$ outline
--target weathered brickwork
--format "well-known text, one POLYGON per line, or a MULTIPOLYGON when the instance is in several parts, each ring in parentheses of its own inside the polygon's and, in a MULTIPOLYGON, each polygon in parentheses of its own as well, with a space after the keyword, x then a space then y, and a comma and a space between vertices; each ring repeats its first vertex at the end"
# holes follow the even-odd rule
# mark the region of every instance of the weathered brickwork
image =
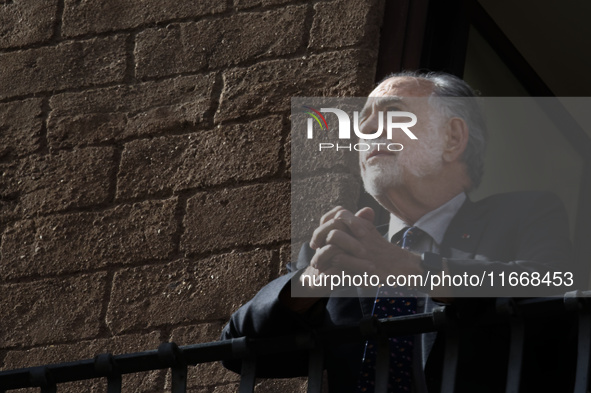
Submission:
POLYGON ((177 201, 173 198, 167 200, 149 201, 127 205, 120 205, 114 208, 99 212, 74 213, 61 215, 55 215, 17 222, 5 230, 1 247, 2 255, 0 270, 0 277, 8 279, 25 276, 44 275, 92 270, 110 265, 138 263, 142 261, 166 259, 173 254, 175 247, 175 235, 177 231, 177 224, 174 219, 177 201))
POLYGON ((26 155, 32 153, 40 148, 40 141, 43 123, 42 116, 42 99, 30 99, 28 100, 10 102, 5 104, 0 104, 0 137, 0 160, 26 155))
POLYGON ((137 197, 146 194, 172 190, 176 191, 199 187, 221 184, 231 181, 246 181, 273 175, 278 171, 280 164, 279 158, 281 143, 282 119, 278 116, 272 116, 242 124, 222 125, 210 130, 186 135, 161 137, 150 140, 139 140, 128 143, 123 151, 121 169, 119 173, 117 194, 119 198, 137 197))
POLYGON ((375 64, 375 53, 362 50, 345 50, 291 59, 261 62, 249 67, 233 69, 224 72, 224 88, 222 92, 219 109, 216 115, 216 121, 224 121, 256 115, 260 116, 268 113, 289 110, 291 97, 322 96, 357 96, 367 92, 368 88, 373 82, 373 68, 375 64))
MULTIPOLYGON (((116 354, 156 349, 163 340, 185 345, 216 340, 229 316, 272 279, 285 272, 285 266, 322 213, 334 203, 354 205, 359 184, 352 159, 339 153, 322 157, 297 157, 292 169, 290 99, 296 96, 361 96, 372 90, 383 5, 382 1, 218 0, 122 0, 0 0, 0 295, 0 370, 92 358, 107 351, 116 354), (294 232, 296 244, 291 245, 291 206, 297 209, 308 223, 294 232), (292 194, 292 175, 300 193, 292 194), (325 182, 321 191, 314 188, 318 181, 325 182)), ((203 393, 236 392, 240 377, 215 363, 190 367, 189 391, 203 393)), ((170 388, 170 371, 160 370, 124 377, 124 391, 159 392, 170 388)), ((305 392, 305 380, 257 380, 256 392, 305 392)), ((60 385, 59 392, 106 392, 105 381, 85 381, 60 385)))
POLYGON ((315 15, 313 24, 311 29, 310 46, 314 48, 338 48, 353 45, 371 46, 374 41, 378 38, 381 15, 375 9, 380 6, 379 2, 372 0, 364 0, 355 2, 342 1, 315 4, 315 15))
POLYGON ((233 189, 225 189, 221 191, 199 193, 189 200, 187 206, 187 214, 183 223, 186 230, 181 239, 181 247, 189 253, 205 252, 212 249, 218 249, 252 244, 259 245, 289 240, 290 232, 289 225, 290 219, 289 202, 289 183, 270 183, 267 184, 247 186, 233 189))
POLYGON ((138 35, 135 54, 137 61, 137 72, 139 77, 159 76, 235 65, 246 61, 279 56, 293 53, 302 47, 305 34, 305 26, 299 22, 305 18, 306 6, 286 7, 281 10, 256 13, 239 14, 226 18, 210 19, 194 23, 171 24, 163 28, 147 30, 138 35), (210 40, 202 40, 206 36, 210 40))
POLYGON ((235 252, 223 254, 200 260, 183 259, 164 265, 146 266, 121 270, 115 274, 112 293, 106 320, 112 330, 116 332, 128 331, 133 329, 166 325, 172 323, 183 323, 222 319, 254 295, 262 283, 274 276, 272 265, 275 258, 272 252, 260 250, 249 252, 235 252), (215 302, 216 307, 212 307, 212 298, 215 302))
POLYGON ((0 310, 0 343, 3 347, 32 346, 56 342, 71 341, 91 338, 98 335, 101 325, 100 317, 106 282, 106 273, 97 273, 90 275, 85 274, 74 277, 46 279, 25 283, 1 284, 3 306, 0 310))
POLYGON ((63 36, 73 36, 132 28, 143 25, 165 22, 180 18, 192 18, 222 12, 227 9, 226 2, 218 0, 183 1, 167 0, 151 0, 139 2, 134 0, 116 0, 94 1, 65 0, 65 5, 63 15, 63 36))
POLYGON ((52 97, 49 102, 52 109, 48 121, 48 145, 56 149, 84 145, 102 143, 110 143, 128 138, 146 136, 173 131, 203 124, 207 119, 207 114, 212 104, 212 92, 214 85, 214 74, 206 74, 169 79, 158 82, 148 82, 135 85, 122 85, 101 89, 86 90, 80 92, 59 94, 52 97))
POLYGON ((240 10, 252 7, 261 6, 268 6, 288 3, 292 0, 234 0, 235 7, 240 10))
POLYGON ((58 0, 25 0, 13 2, 11 1, 4 4, 0 3, 0 48, 20 47, 49 40, 53 35, 58 3, 58 0))
POLYGON ((1 194, 8 198, 4 215, 0 210, 0 222, 17 217, 25 218, 30 216, 77 208, 99 205, 105 203, 110 197, 113 182, 112 177, 115 171, 114 149, 110 147, 102 148, 89 148, 72 151, 62 151, 55 154, 46 155, 34 154, 20 160, 16 160, 2 168, 0 184, 2 188, 1 194), (77 172, 77 176, 71 175, 77 172))
POLYGON ((81 41, 67 41, 54 46, 49 46, 16 52, 0 53, 0 99, 37 93, 109 83, 121 81, 125 75, 126 65, 125 43, 126 37, 122 35, 115 35, 107 38, 97 38, 81 41))

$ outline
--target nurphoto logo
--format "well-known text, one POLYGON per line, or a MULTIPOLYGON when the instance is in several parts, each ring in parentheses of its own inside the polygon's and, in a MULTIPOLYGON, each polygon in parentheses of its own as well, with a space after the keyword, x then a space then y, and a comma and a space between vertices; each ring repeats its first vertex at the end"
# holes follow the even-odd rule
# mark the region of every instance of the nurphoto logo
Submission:
MULTIPOLYGON (((393 130, 398 129, 402 130, 410 139, 418 139, 409 128, 413 126, 417 123, 417 118, 415 114, 405 111, 389 111, 385 112, 385 117, 383 111, 379 111, 377 115, 378 121, 377 129, 373 133, 360 132, 360 126, 359 111, 353 111, 353 130, 355 135, 361 140, 372 140, 381 137, 384 130, 384 118, 386 118, 386 138, 391 141, 393 137, 393 130)), ((329 132, 328 122, 322 113, 331 113, 337 116, 338 124, 338 140, 351 140, 351 120, 348 114, 344 110, 336 108, 321 108, 318 110, 309 106, 303 106, 305 113, 311 116, 307 122, 307 139, 314 139, 314 120, 322 132, 329 132)), ((319 143, 319 151, 329 149, 344 150, 367 151, 371 149, 373 145, 378 145, 378 150, 382 144, 390 151, 401 151, 404 146, 400 143, 373 143, 361 142, 354 144, 325 143, 319 143)))

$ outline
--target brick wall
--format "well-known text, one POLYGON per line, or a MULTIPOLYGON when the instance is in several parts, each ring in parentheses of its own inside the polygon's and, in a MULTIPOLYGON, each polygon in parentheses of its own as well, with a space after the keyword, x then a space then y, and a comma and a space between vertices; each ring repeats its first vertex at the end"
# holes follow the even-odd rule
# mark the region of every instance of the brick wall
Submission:
MULTIPOLYGON (((382 5, 374 0, 304 1, 276 0, 143 0, 0 0, 0 368, 9 369, 87 358, 105 352, 121 353, 155 349, 160 342, 173 340, 180 345, 215 340, 229 315, 280 272, 290 255, 290 187, 289 120, 291 96, 365 95, 373 85, 382 5)), ((213 363, 192 369, 189 384, 193 392, 228 392, 236 390, 237 377, 213 363)), ((125 378, 127 391, 161 392, 169 383, 166 371, 157 371, 125 378)), ((258 392, 297 391, 304 389, 300 381, 283 382, 270 380, 259 383, 258 392)), ((66 391, 105 391, 104 382, 68 384, 66 391)))

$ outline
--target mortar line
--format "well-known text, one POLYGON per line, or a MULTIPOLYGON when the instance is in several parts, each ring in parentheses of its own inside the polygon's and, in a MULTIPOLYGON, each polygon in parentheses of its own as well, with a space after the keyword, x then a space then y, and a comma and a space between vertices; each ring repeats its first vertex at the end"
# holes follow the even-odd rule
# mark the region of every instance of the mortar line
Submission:
POLYGON ((60 42, 62 39, 62 32, 63 18, 65 7, 64 0, 58 0, 56 8, 56 20, 53 29, 52 38, 51 36, 50 42, 60 42))

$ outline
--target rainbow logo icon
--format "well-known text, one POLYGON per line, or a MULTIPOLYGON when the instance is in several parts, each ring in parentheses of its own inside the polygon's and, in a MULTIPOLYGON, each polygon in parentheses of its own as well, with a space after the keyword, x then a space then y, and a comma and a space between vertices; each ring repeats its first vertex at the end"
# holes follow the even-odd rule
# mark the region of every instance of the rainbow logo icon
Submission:
POLYGON ((306 113, 313 117, 320 126, 322 130, 326 129, 327 131, 328 129, 327 123, 323 115, 317 110, 311 107, 305 106, 302 107, 306 110, 305 113, 306 113), (321 118, 322 122, 320 120, 321 118))

